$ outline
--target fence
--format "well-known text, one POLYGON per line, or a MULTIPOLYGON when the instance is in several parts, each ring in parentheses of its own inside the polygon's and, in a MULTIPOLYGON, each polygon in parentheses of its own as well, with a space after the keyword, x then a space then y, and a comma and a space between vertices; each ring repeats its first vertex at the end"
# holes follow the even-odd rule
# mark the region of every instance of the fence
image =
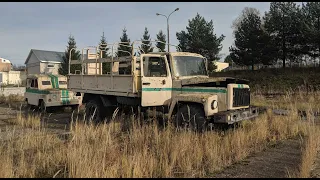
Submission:
POLYGON ((26 73, 23 71, 10 71, 8 72, 0 72, 0 80, 1 86, 12 85, 19 86, 23 86, 25 83, 26 77, 26 73))
POLYGON ((24 87, 3 87, 1 88, 0 89, 0 95, 9 96, 10 94, 24 96, 24 95, 26 88, 24 87))

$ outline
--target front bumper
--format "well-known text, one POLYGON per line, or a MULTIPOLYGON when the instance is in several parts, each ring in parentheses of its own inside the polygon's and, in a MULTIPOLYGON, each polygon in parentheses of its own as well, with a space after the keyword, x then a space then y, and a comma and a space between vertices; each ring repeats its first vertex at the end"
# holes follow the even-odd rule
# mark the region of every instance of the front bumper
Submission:
POLYGON ((217 113, 212 116, 212 119, 214 123, 223 123, 232 124, 239 121, 251 119, 257 117, 259 114, 259 108, 257 107, 250 107, 246 109, 244 109, 234 110, 221 112, 217 113))
POLYGON ((72 100, 65 102, 59 101, 61 102, 47 102, 46 105, 47 107, 58 106, 66 106, 79 105, 79 100, 75 99, 72 99, 72 100))

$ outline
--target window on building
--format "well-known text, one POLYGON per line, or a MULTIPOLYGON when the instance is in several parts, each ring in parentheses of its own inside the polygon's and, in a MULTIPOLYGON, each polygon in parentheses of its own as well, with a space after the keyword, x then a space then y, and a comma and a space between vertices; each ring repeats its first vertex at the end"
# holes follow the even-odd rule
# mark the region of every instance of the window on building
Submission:
POLYGON ((53 64, 49 64, 48 63, 47 68, 54 68, 54 65, 53 64))

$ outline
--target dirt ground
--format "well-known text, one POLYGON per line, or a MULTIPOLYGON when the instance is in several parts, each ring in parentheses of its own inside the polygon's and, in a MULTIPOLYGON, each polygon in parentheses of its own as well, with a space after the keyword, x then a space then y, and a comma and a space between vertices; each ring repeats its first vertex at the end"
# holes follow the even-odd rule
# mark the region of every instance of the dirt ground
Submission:
POLYGON ((292 177, 294 173, 298 171, 299 166, 301 157, 301 145, 300 140, 297 139, 293 140, 289 140, 283 141, 273 147, 266 149, 266 150, 253 155, 238 163, 231 166, 219 173, 214 176, 216 178, 285 178, 292 177))
MULTIPOLYGON (((299 139, 289 140, 283 141, 273 146, 268 148, 264 151, 255 154, 238 163, 227 168, 212 176, 214 177, 223 178, 280 178, 291 177, 298 170, 301 157, 301 143, 299 139)), ((68 132, 68 125, 71 120, 71 112, 63 111, 51 114, 47 114, 42 117, 42 126, 46 127, 48 133, 53 133, 62 134, 68 132)), ((8 107, 8 105, 0 104, 0 140, 11 136, 2 131, 9 129, 15 129, 15 131, 21 131, 22 135, 26 130, 9 123, 9 120, 15 117, 21 107, 21 112, 26 112, 24 106, 18 103, 8 107)), ((320 177, 320 166, 315 165, 313 175, 313 177, 320 177)), ((318 165, 320 162, 320 156, 319 154, 318 165)))

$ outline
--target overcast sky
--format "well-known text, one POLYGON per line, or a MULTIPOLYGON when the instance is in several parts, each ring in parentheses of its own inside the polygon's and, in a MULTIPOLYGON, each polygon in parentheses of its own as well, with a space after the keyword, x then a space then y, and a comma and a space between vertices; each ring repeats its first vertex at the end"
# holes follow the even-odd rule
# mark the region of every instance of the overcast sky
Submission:
POLYGON ((8 59, 13 63, 23 65, 28 55, 30 49, 35 49, 59 51, 63 52, 66 48, 68 37, 70 33, 75 37, 78 47, 93 46, 98 44, 104 30, 108 42, 117 42, 122 34, 122 29, 126 27, 128 35, 131 41, 141 39, 145 27, 148 28, 152 39, 156 39, 156 33, 162 29, 166 35, 166 19, 162 16, 156 16, 156 12, 167 15, 172 12, 176 7, 181 9, 170 16, 170 43, 174 44, 178 44, 176 37, 176 32, 184 30, 188 24, 188 20, 194 17, 198 13, 208 21, 212 19, 214 23, 214 31, 219 37, 222 33, 226 36, 221 53, 226 55, 229 54, 228 48, 232 45, 233 41, 232 28, 231 30, 232 21, 240 14, 244 7, 253 7, 258 9, 262 15, 269 10, 270 2, 162 2, 95 2, 91 3, 85 2, 58 2, 0 2, 0 57, 8 59))

